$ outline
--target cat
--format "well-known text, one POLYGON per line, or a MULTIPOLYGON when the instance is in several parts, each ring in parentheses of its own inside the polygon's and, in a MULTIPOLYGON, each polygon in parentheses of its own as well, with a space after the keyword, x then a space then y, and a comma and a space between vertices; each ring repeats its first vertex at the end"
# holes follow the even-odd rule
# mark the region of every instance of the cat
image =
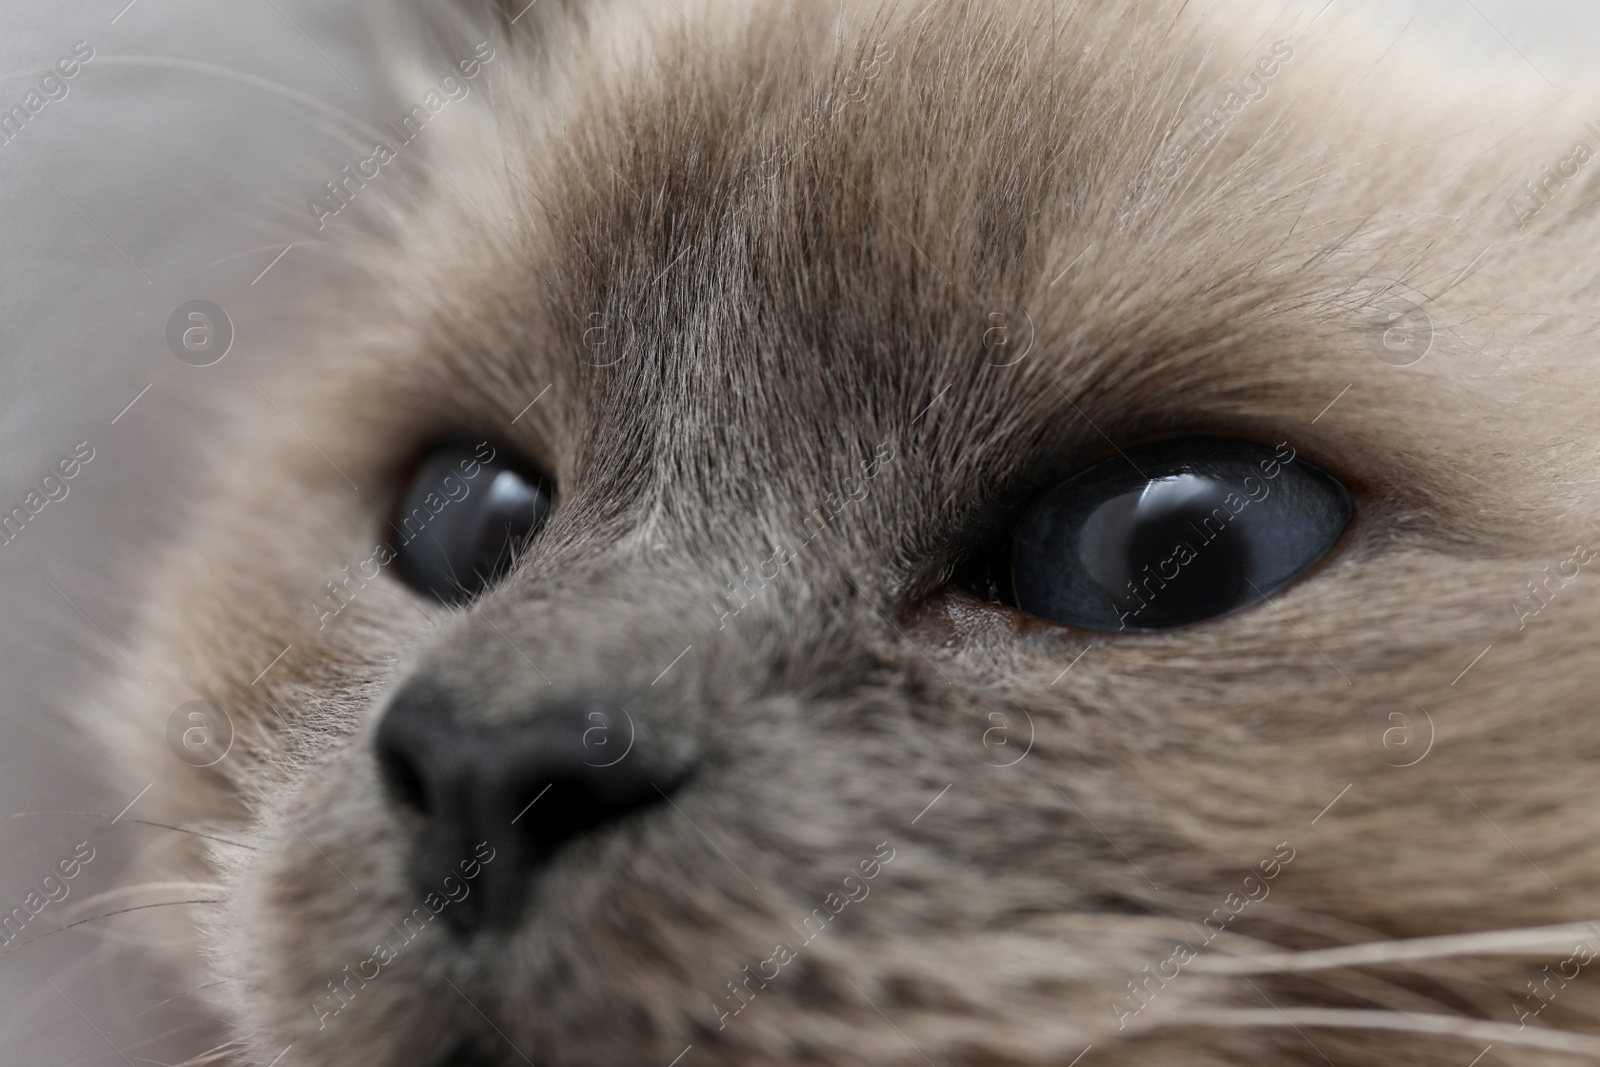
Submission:
POLYGON ((150 678, 118 680, 89 717, 128 783, 159 782, 139 814, 192 832, 181 858, 134 875, 205 887, 204 903, 172 911, 166 955, 231 1032, 196 1062, 404 1067, 1003 1064, 1553 1063, 1600 1055, 1593 957, 1600 949, 1592 642, 1596 448, 1583 360, 1594 347, 1597 105, 1525 94, 1517 75, 1384 61, 1391 40, 1347 13, 1167 1, 546 0, 464 15, 438 71, 421 180, 384 173, 401 143, 364 144, 306 207, 320 225, 372 220, 319 351, 270 387, 282 410, 241 397, 212 482, 146 588, 134 658, 150 678), (1115 616, 1079 601, 1053 532, 1258 457, 1257 488, 1150 551, 1151 571, 1116 555, 1115 616))

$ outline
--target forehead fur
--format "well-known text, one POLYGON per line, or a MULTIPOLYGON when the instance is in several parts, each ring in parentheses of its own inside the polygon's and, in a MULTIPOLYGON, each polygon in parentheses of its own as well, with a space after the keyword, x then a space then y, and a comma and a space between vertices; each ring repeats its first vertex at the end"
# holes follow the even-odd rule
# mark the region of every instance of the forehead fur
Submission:
POLYGON ((418 418, 456 419, 439 404, 473 405, 463 421, 506 423, 530 397, 550 391, 516 426, 534 454, 603 501, 672 489, 662 507, 755 504, 775 453, 814 495, 890 435, 914 434, 928 510, 880 532, 923 545, 1016 480, 1028 484, 1137 440, 1243 424, 1337 451, 1380 493, 1412 493, 1411 519, 1439 537, 1487 541, 1476 510, 1450 507, 1470 492, 1451 456, 1472 447, 1486 464, 1504 463, 1500 442, 1468 431, 1479 418, 1430 372, 1388 373, 1370 357, 1369 308, 1399 294, 1438 313, 1437 353, 1487 374, 1482 323, 1461 311, 1485 266, 1502 292, 1513 268, 1478 262, 1484 247, 1510 243, 1484 153, 1507 131, 1472 129, 1466 102, 1412 117, 1377 104, 1409 80, 1384 71, 1352 87, 1341 31, 1199 22, 1133 4, 1081 9, 1013 2, 844 9, 709 4, 644 13, 621 4, 538 24, 494 109, 442 153, 455 164, 424 216, 406 223, 388 320, 404 324, 418 418), (1345 384, 1374 383, 1351 431, 1360 449, 1306 423, 1345 384), (1287 56, 1264 97, 1208 128, 1207 118, 1274 47, 1287 56), (985 344, 1004 321, 1028 350, 1017 365, 997 366, 985 344), (1461 428, 1441 450, 1439 419, 1461 428))

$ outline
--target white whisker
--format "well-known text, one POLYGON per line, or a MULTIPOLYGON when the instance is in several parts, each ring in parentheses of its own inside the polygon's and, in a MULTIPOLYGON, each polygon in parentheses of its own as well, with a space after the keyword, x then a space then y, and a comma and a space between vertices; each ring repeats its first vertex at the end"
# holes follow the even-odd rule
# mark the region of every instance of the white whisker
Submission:
MULTIPOLYGON (((280 83, 259 76, 209 63, 158 56, 121 55, 97 58, 96 66, 148 66, 199 73, 221 78, 262 90, 270 94, 333 118, 372 141, 384 141, 385 135, 359 118, 314 96, 280 83)), ((331 128, 318 122, 319 129, 339 137, 348 137, 348 129, 331 128)))
POLYGON ((238 1062, 237 1057, 246 1053, 247 1049, 243 1042, 236 1040, 229 1040, 209 1050, 198 1053, 174 1067, 206 1067, 217 1064, 238 1062))
MULTIPOLYGON (((258 851, 257 847, 216 835, 173 824, 136 818, 122 819, 125 824, 135 824, 156 827, 210 840, 251 851, 258 851)), ((68 816, 117 820, 101 813, 74 811, 38 811, 14 813, 11 817, 16 818, 39 816, 68 816)))
POLYGON ((68 910, 69 915, 77 916, 93 906, 153 892, 171 893, 208 894, 221 895, 224 889, 219 884, 188 881, 169 881, 165 882, 152 882, 110 889, 86 898, 72 905, 68 910))
POLYGON ((0 959, 4 959, 29 945, 82 925, 123 914, 155 908, 190 905, 213 905, 226 903, 222 900, 205 898, 174 901, 167 901, 124 908, 113 911, 70 922, 0 951, 0 959))
POLYGON ((1502 956, 1530 955, 1571 949, 1575 941, 1595 940, 1595 927, 1587 922, 1542 927, 1375 942, 1312 951, 1276 953, 1258 956, 1216 957, 1194 961, 1192 971, 1224 975, 1241 975, 1302 972, 1344 967, 1380 965, 1407 961, 1475 955, 1502 956))
POLYGON ((141 1018, 153 1011, 167 1005, 193 996, 207 989, 215 988, 225 984, 224 980, 219 979, 206 982, 164 999, 153 1004, 139 1012, 134 1018, 141 1018))

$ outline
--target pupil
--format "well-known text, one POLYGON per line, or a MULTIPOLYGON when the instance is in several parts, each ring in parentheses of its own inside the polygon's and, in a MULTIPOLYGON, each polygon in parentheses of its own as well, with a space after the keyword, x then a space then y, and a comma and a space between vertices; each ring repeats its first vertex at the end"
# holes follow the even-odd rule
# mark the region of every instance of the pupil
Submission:
POLYGON ((491 460, 482 460, 478 451, 461 445, 446 445, 436 449, 413 478, 397 514, 390 524, 398 540, 394 547, 397 568, 407 584, 447 605, 462 605, 509 571, 517 551, 540 529, 551 511, 552 499, 547 483, 491 460))
POLYGON ((1235 509, 1242 509, 1244 497, 1226 483, 1204 475, 1186 473, 1155 479, 1140 489, 1108 499, 1090 514, 1079 537, 1079 560, 1085 572, 1111 601, 1116 616, 1127 628, 1146 629, 1194 622, 1245 602, 1254 594, 1248 579, 1253 563, 1249 539, 1235 527, 1236 512, 1224 503, 1232 493, 1235 509))
POLYGON ((475 562, 474 570, 494 573, 505 569, 514 548, 538 526, 545 516, 547 504, 542 491, 513 471, 501 470, 490 484, 480 506, 483 519, 472 551, 475 562))

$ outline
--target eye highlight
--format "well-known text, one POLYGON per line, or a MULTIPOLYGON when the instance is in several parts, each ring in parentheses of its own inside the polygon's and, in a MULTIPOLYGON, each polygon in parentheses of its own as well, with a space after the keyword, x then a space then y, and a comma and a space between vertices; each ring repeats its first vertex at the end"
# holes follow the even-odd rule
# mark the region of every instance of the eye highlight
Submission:
POLYGON ((1009 538, 1011 598, 1020 610, 1090 631, 1157 630, 1213 618, 1253 603, 1296 579, 1328 554, 1354 515, 1349 491, 1330 475, 1299 457, 1286 443, 1274 449, 1242 441, 1196 438, 1150 444, 1108 459, 1057 485, 1032 504, 1009 538))
POLYGON ((391 526, 397 571, 410 587, 447 605, 459 606, 473 599, 508 570, 517 553, 545 524, 553 505, 553 492, 547 480, 503 461, 487 443, 477 445, 449 444, 437 448, 424 460, 402 495, 391 526))

